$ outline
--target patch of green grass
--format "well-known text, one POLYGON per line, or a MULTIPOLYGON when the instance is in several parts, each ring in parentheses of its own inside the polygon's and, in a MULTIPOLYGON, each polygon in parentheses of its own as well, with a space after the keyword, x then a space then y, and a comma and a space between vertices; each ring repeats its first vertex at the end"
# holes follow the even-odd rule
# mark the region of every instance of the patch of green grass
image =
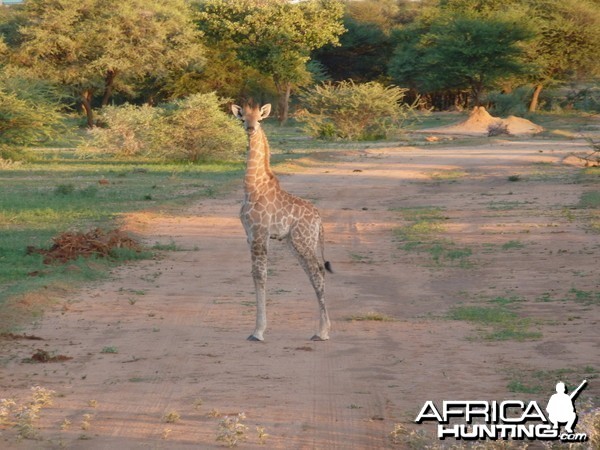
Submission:
POLYGON ((517 209, 524 205, 532 204, 532 202, 524 201, 526 202, 516 201, 493 201, 488 204, 488 209, 496 211, 507 211, 517 209))
POLYGON ((497 296, 490 300, 490 302, 499 305, 503 306, 512 304, 517 303, 523 302, 526 300, 525 299, 521 297, 516 295, 513 295, 509 297, 503 296, 497 296))
POLYGON ((472 267, 469 258, 472 254, 472 250, 468 247, 461 247, 449 239, 444 239, 439 236, 444 230, 443 221, 448 219, 443 213, 443 209, 435 207, 418 207, 416 208, 396 208, 391 210, 401 213, 402 217, 407 223, 393 230, 395 238, 400 242, 399 248, 408 251, 429 254, 433 263, 437 266, 450 265, 465 268, 472 267))
POLYGON ((399 238, 410 241, 417 241, 443 231, 443 226, 438 222, 427 220, 420 220, 396 229, 395 233, 399 238))
POLYGON ((600 291, 584 290, 573 287, 563 295, 545 292, 536 298, 536 301, 541 302, 553 302, 560 301, 565 302, 570 301, 582 304, 587 306, 594 305, 600 305, 600 291))
POLYGON ((518 380, 512 380, 507 384, 507 389, 511 392, 515 393, 536 394, 542 393, 544 389, 543 386, 537 384, 535 385, 527 385, 522 382, 518 380))
MULTIPOLYGON (((42 255, 26 253, 27 247, 48 248, 52 245, 52 238, 65 231, 86 231, 98 227, 109 229, 118 227, 120 214, 150 209, 168 210, 178 208, 198 199, 214 196, 232 186, 234 181, 243 178, 243 162, 230 162, 198 164, 173 164, 139 158, 125 161, 98 157, 94 159, 80 159, 74 150, 39 149, 32 152, 35 156, 29 161, 0 170, 0 308, 4 307, 9 298, 57 283, 72 284, 77 281, 103 276, 112 265, 129 260, 150 257, 150 252, 137 253, 119 249, 106 261, 90 260, 51 265, 44 265, 42 255)), ((12 325, 0 323, 0 329, 12 325)))
POLYGON ((590 191, 582 194, 579 201, 578 206, 580 208, 600 208, 600 191, 590 191))
POLYGON ((166 251, 184 251, 184 249, 176 243, 176 242, 172 240, 171 242, 163 244, 158 242, 155 243, 152 247, 153 250, 166 251))
MULTIPOLYGON (((582 194, 575 208, 580 211, 579 217, 584 223, 587 230, 594 233, 600 233, 600 191, 589 191, 582 194)), ((595 182, 600 178, 597 173, 595 182)))
POLYGON ((112 346, 105 346, 101 351, 101 353, 108 354, 116 354, 118 353, 118 349, 116 347, 112 346))
POLYGON ((372 257, 368 255, 352 252, 350 254, 350 258, 355 262, 366 264, 372 264, 374 261, 372 257))
POLYGON ((460 170, 446 170, 442 171, 437 171, 430 174, 431 179, 438 182, 442 181, 451 182, 455 182, 462 178, 467 177, 467 172, 460 170))
POLYGON ((457 306, 450 310, 448 317, 453 320, 462 320, 486 325, 501 324, 517 319, 517 314, 504 308, 495 306, 494 307, 482 306, 457 306))
POLYGON ((600 305, 600 291, 588 291, 582 290, 575 288, 571 288, 568 293, 568 298, 578 303, 581 303, 585 305, 600 305))
POLYGON ((457 306, 451 309, 448 314, 448 318, 454 320, 463 320, 481 326, 487 327, 492 329, 483 331, 482 335, 484 339, 493 341, 514 340, 521 341, 537 339, 542 337, 541 333, 529 330, 531 323, 530 319, 519 317, 517 313, 500 304, 497 306, 481 306, 475 305, 461 306, 457 306))
POLYGON ((505 243, 501 245, 502 250, 521 249, 525 247, 525 243, 524 245, 521 241, 516 240, 512 240, 505 243))
POLYGON ((524 369, 523 367, 504 369, 507 375, 510 380, 507 385, 507 389, 511 392, 530 394, 534 395, 539 394, 548 395, 554 392, 555 385, 559 380, 566 384, 569 393, 579 385, 583 379, 593 379, 597 377, 597 368, 590 366, 583 367, 573 367, 548 370, 542 370, 538 369, 532 370, 524 369))
POLYGON ((368 312, 363 314, 358 314, 352 315, 346 318, 347 321, 365 321, 386 322, 391 322, 396 320, 392 317, 388 316, 388 315, 376 312, 368 312))
POLYGON ((423 206, 421 207, 393 208, 389 209, 392 211, 400 212, 405 220, 412 221, 439 221, 445 219, 443 208, 437 207, 423 206))

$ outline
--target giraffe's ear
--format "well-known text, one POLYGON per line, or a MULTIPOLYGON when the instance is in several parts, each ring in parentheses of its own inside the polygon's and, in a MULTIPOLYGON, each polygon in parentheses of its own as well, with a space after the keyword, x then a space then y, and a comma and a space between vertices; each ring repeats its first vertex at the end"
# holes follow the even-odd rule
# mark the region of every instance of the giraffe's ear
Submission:
POLYGON ((261 119, 264 119, 268 117, 271 111, 271 104, 266 104, 260 109, 261 119))
POLYGON ((231 110, 234 116, 239 119, 242 119, 242 109, 240 106, 236 105, 231 105, 231 110))

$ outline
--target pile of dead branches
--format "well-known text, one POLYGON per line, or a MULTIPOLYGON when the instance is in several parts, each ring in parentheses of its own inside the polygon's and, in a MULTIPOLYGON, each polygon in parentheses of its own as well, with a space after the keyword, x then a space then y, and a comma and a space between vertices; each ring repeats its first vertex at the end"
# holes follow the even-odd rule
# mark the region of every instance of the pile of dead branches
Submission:
POLYGON ((114 256, 114 249, 126 248, 138 252, 142 252, 142 246, 119 228, 107 231, 97 228, 86 233, 78 232, 64 232, 52 239, 54 243, 49 249, 43 249, 30 246, 26 249, 28 254, 40 254, 44 255, 44 264, 63 263, 82 257, 105 257, 114 256))
POLYGON ((578 158, 583 161, 586 167, 600 167, 600 141, 595 141, 589 138, 585 140, 587 140, 591 148, 591 151, 584 153, 572 153, 572 155, 578 158))

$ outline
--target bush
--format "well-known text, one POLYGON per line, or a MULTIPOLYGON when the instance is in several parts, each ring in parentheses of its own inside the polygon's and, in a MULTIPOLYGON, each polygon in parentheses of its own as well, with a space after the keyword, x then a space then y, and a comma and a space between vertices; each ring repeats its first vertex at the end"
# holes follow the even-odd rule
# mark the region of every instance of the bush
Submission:
POLYGON ((160 129, 163 124, 161 110, 147 105, 139 106, 126 104, 121 106, 106 106, 99 115, 99 122, 100 126, 89 130, 91 140, 83 144, 86 151, 96 150, 124 157, 135 156, 153 156, 162 149, 161 137, 164 133, 160 129))
POLYGON ((62 117, 59 106, 50 87, 42 82, 38 82, 15 76, 9 76, 2 72, 0 76, 0 158, 7 160, 20 160, 28 158, 28 153, 24 151, 24 147, 40 144, 58 136, 62 129, 62 117))
POLYGON ((185 99, 176 101, 169 105, 165 116, 168 129, 166 133, 167 145, 171 150, 168 156, 171 159, 194 161, 210 159, 228 159, 238 156, 246 150, 246 136, 238 121, 229 114, 224 113, 221 109, 223 102, 213 93, 211 94, 195 94, 185 99))
POLYGON ((126 105, 104 108, 100 114, 100 120, 103 126, 90 130, 90 139, 82 147, 83 152, 95 152, 108 153, 120 157, 143 156, 182 161, 198 161, 212 159, 228 159, 243 153, 246 147, 246 138, 242 129, 234 118, 222 111, 223 102, 212 92, 211 94, 196 94, 184 99, 164 104, 157 107, 126 105))
POLYGON ((522 117, 528 114, 529 101, 530 103, 533 90, 528 87, 520 87, 509 93, 492 93, 488 94, 486 99, 491 106, 488 108, 493 115, 501 117, 506 117, 510 115, 513 115, 522 117))
POLYGON ((315 137, 325 139, 365 140, 385 138, 392 130, 396 130, 401 127, 404 121, 414 115, 415 105, 408 105, 401 103, 407 89, 391 86, 386 87, 376 82, 357 84, 350 80, 336 83, 324 83, 301 93, 300 98, 305 110, 298 114, 298 119, 305 123, 310 134, 315 137))

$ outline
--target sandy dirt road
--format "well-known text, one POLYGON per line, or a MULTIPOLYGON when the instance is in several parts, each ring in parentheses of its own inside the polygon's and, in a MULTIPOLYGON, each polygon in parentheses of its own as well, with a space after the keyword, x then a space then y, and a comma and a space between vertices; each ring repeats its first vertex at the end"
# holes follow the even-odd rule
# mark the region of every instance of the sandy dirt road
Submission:
POLYGON ((302 449, 347 449, 418 448, 426 431, 432 443, 438 443, 431 428, 413 422, 424 402, 457 399, 503 400, 511 398, 547 400, 560 376, 574 383, 585 375, 590 381, 580 401, 600 399, 600 338, 600 236, 588 229, 596 211, 577 207, 583 194, 598 189, 598 181, 581 179, 580 169, 562 163, 568 152, 586 147, 582 141, 495 140, 476 145, 382 148, 316 154, 278 170, 283 188, 315 202, 325 220, 326 254, 336 273, 327 277, 326 297, 333 325, 330 342, 310 342, 317 325, 317 304, 307 278, 283 243, 272 242, 268 288, 268 327, 265 343, 246 342, 254 323, 254 296, 247 245, 238 216, 242 195, 240 188, 221 198, 205 200, 176 215, 147 213, 128 216, 125 224, 151 245, 158 242, 177 246, 157 259, 118 268, 111 278, 61 300, 26 332, 44 340, 0 340, 0 396, 25 405, 32 385, 57 391, 52 405, 42 410, 34 428, 35 439, 18 440, 19 429, 0 426, 0 448, 138 449, 224 448, 216 439, 222 418, 245 412, 246 440, 239 448, 302 449), (411 224, 406 212, 429 208, 441 213, 443 222, 429 238, 469 251, 466 259, 438 261, 429 252, 406 249, 398 230, 411 224), (447 318, 456 305, 495 306, 504 302, 537 335, 525 340, 485 338, 490 325, 447 318), (73 358, 58 363, 32 364, 21 361, 39 349, 73 358), (396 423, 409 431, 395 447, 389 438, 396 423), (364 320, 372 312, 387 321, 364 320), (260 437, 256 427, 262 427, 267 435, 260 437))

